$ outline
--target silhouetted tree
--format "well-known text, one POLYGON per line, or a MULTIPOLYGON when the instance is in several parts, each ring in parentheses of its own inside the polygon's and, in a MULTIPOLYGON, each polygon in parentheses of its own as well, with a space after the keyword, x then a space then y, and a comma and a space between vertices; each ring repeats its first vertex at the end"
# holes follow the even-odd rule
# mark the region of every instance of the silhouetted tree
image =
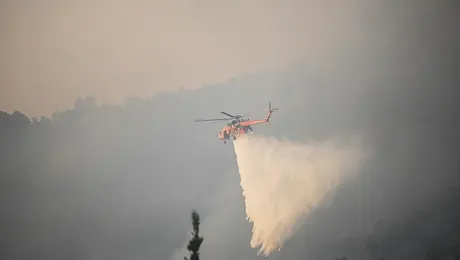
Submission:
MULTIPOLYGON (((193 227, 192 235, 192 239, 190 240, 188 245, 187 248, 191 253, 190 260, 199 260, 199 249, 203 241, 203 237, 199 237, 199 231, 200 219, 199 215, 196 211, 192 211, 192 215, 191 215, 193 227)), ((188 260, 187 257, 184 257, 185 260, 188 260)))

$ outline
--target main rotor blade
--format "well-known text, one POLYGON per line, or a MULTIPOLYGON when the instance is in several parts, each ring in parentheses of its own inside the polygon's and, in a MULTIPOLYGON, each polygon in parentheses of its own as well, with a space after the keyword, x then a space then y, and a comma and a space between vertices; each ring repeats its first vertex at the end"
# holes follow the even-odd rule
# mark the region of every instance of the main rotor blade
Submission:
POLYGON ((234 118, 236 117, 232 115, 225 112, 221 112, 221 113, 230 117, 234 118))
POLYGON ((205 122, 220 121, 227 121, 233 119, 231 118, 220 118, 218 119, 198 119, 193 121, 196 122, 205 122))

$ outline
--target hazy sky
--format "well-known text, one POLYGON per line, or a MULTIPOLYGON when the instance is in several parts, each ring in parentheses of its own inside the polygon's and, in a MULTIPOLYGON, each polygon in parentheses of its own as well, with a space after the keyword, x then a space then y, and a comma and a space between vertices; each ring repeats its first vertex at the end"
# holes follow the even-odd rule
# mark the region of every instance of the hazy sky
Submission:
POLYGON ((348 1, 328 0, 289 0, 285 1, 265 0, 241 0, 225 1, 203 0, 185 1, 173 0, 89 1, 66 0, 21 1, 5 0, 0 2, 0 36, 3 40, 0 44, 0 92, 0 110, 7 111, 19 110, 29 115, 48 115, 57 110, 72 107, 78 96, 95 96, 99 102, 121 102, 128 96, 150 96, 160 90, 174 90, 180 88, 195 88, 205 84, 219 83, 240 75, 257 71, 275 69, 315 54, 318 50, 341 44, 354 35, 358 5, 355 0, 348 1))

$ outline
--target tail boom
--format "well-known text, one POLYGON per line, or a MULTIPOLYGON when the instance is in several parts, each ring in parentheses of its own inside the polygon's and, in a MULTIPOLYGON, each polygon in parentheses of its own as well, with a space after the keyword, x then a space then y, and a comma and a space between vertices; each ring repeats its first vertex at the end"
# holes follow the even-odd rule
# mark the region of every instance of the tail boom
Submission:
POLYGON ((269 122, 270 119, 273 112, 275 112, 279 110, 279 108, 272 108, 271 106, 271 102, 269 102, 269 107, 264 111, 268 111, 268 113, 267 117, 263 120, 254 120, 242 122, 239 124, 242 126, 248 126, 260 124, 269 122))

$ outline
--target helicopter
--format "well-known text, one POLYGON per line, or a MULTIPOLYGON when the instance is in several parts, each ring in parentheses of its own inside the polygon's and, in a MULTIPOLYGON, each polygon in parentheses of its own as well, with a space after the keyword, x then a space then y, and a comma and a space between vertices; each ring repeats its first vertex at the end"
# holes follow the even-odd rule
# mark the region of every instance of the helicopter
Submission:
POLYGON ((237 140, 241 135, 249 134, 253 134, 253 128, 252 126, 265 123, 268 123, 271 117, 272 113, 278 111, 279 108, 271 108, 271 103, 270 101, 267 109, 264 110, 268 112, 266 119, 256 120, 251 120, 240 115, 232 115, 228 113, 222 111, 221 113, 227 116, 229 118, 204 119, 198 119, 193 122, 211 122, 228 121, 227 125, 223 127, 219 130, 218 137, 219 139, 224 141, 225 145, 229 139, 237 140))

